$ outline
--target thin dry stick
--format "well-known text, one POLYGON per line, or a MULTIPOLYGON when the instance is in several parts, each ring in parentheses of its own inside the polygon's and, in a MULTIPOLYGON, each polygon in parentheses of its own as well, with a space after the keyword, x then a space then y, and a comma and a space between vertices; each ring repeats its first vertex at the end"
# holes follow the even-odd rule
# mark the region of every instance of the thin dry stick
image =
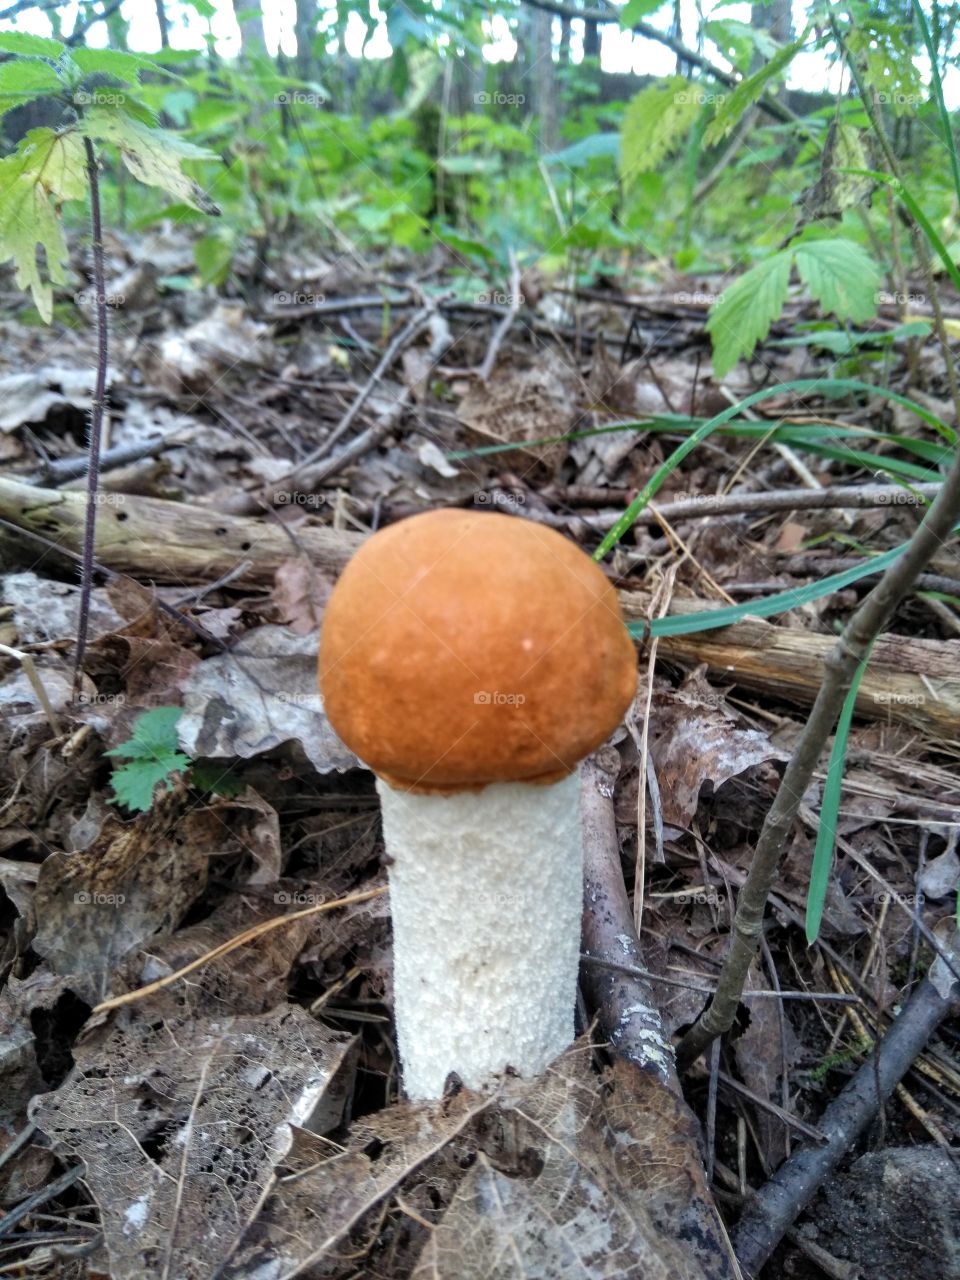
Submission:
POLYGON ((320 445, 305 458, 299 461, 296 470, 281 478, 277 483, 294 479, 307 467, 328 455, 333 445, 349 428, 373 391, 397 357, 419 334, 430 323, 431 307, 424 307, 417 312, 392 339, 377 365, 364 385, 336 426, 320 445))
POLYGON ((731 943, 720 974, 716 997, 684 1037, 678 1049, 678 1064, 683 1068, 696 1060, 713 1041, 731 1027, 763 925, 764 909, 804 794, 811 781, 854 676, 874 640, 881 633, 927 563, 948 538, 960 515, 960 454, 958 450, 940 493, 902 555, 892 564, 849 621, 831 654, 826 658, 824 676, 813 707, 764 822, 757 848, 738 900, 731 943))
MULTIPOLYGON (((638 818, 637 839, 638 843, 635 876, 633 910, 634 922, 638 937, 641 933, 644 897, 646 858, 646 838, 645 834, 649 727, 650 715, 658 642, 658 636, 651 639, 647 666, 646 695, 643 718, 643 727, 638 746, 638 818)), ((659 599, 652 603, 657 617, 665 616, 671 602, 676 575, 679 565, 675 564, 668 571, 658 592, 659 599)))
POLYGON ((501 345, 514 322, 523 301, 520 290, 520 271, 518 261, 512 248, 510 254, 511 277, 510 282, 511 293, 507 300, 508 310, 499 323, 493 333, 482 365, 478 373, 479 380, 484 383, 488 381, 497 359, 501 345))
POLYGON ((263 921, 205 953, 181 968, 145 986, 106 1000, 94 1007, 91 1016, 98 1015, 123 1006, 135 1003, 167 987, 199 968, 234 951, 241 946, 291 922, 346 906, 364 902, 385 894, 388 890, 384 887, 360 892, 263 921))
POLYGON ((88 451, 87 486, 88 505, 86 515, 82 557, 81 587, 74 675, 74 691, 79 692, 88 631, 95 548, 96 521, 102 427, 105 406, 108 347, 103 238, 97 160, 91 139, 85 137, 84 142, 91 201, 93 268, 97 322, 98 351, 95 390, 92 402, 88 451))
POLYGON ((62 728, 47 693, 32 656, 15 648, 0 644, 0 654, 13 658, 19 661, 30 684, 34 691, 51 728, 55 736, 59 737, 62 733, 62 728))

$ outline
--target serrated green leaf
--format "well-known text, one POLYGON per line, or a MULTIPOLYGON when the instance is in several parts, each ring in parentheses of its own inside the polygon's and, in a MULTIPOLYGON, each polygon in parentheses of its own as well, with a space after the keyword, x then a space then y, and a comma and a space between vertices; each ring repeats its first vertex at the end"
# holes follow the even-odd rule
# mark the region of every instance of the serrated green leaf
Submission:
POLYGON ((219 209, 194 180, 181 171, 181 162, 185 159, 218 159, 215 153, 191 143, 174 133, 158 128, 153 128, 121 111, 96 107, 85 113, 78 126, 81 132, 95 141, 111 143, 119 148, 125 165, 136 178, 149 186, 159 187, 178 199, 208 214, 219 214, 219 209))
POLYGON ((682 139, 700 110, 704 97, 699 87, 681 77, 674 77, 649 87, 634 96, 625 111, 621 130, 620 177, 626 188, 641 174, 653 170, 682 139))
POLYGON ((39 97, 54 95, 61 92, 64 86, 53 67, 46 62, 35 60, 11 61, 0 64, 0 115, 19 105, 39 97))
POLYGON ((71 49, 70 58, 85 75, 95 74, 108 75, 115 79, 128 84, 138 84, 141 69, 154 67, 153 63, 132 53, 109 49, 95 49, 80 47, 71 49))
POLYGON ((186 757, 172 757, 149 762, 142 760, 133 761, 113 771, 111 782, 112 788, 117 802, 134 811, 147 811, 152 807, 154 790, 158 783, 165 782, 167 791, 172 790, 171 775, 190 765, 186 757))
POLYGON ((705 145, 711 146, 721 141, 736 125, 747 108, 758 100, 772 82, 783 75, 790 63, 801 48, 805 37, 805 33, 800 39, 783 47, 760 69, 740 82, 733 91, 724 97, 714 118, 708 126, 704 136, 705 145))
POLYGON ((131 738, 104 755, 128 759, 128 763, 114 770, 112 777, 113 790, 118 802, 135 811, 146 811, 152 806, 154 789, 158 783, 165 782, 168 790, 172 789, 171 775, 189 767, 191 760, 179 750, 176 727, 183 710, 179 707, 159 707, 144 713, 136 720, 131 738))
POLYGON ((0 262, 13 259, 17 287, 30 290, 41 317, 49 324, 52 316, 52 285, 65 283, 68 254, 59 211, 62 201, 84 197, 87 185, 86 163, 83 143, 76 131, 57 132, 46 128, 29 131, 13 155, 0 161, 0 262), (42 276, 37 254, 38 245, 44 248, 47 277, 42 276))
POLYGON ((177 725, 183 711, 182 707, 168 706, 151 709, 141 714, 134 724, 132 737, 125 742, 106 752, 106 756, 115 756, 123 758, 154 758, 158 756, 178 752, 177 725))
POLYGON ((849 240, 836 238, 806 241, 795 246, 795 259, 799 275, 825 312, 832 312, 841 320, 864 322, 876 314, 876 295, 882 281, 882 272, 863 248, 849 240))
POLYGON ((873 93, 875 104, 889 106, 897 116, 912 114, 925 100, 919 71, 914 61, 913 32, 909 23, 867 17, 863 22, 851 27, 846 36, 847 46, 861 66, 863 78, 873 93))
POLYGON ((51 38, 18 31, 0 31, 0 50, 24 57, 42 57, 56 60, 65 52, 65 46, 60 42, 51 38))
POLYGON ((712 307, 705 327, 711 336, 713 344, 713 361, 715 376, 723 378, 742 356, 749 357, 760 340, 766 336, 772 323, 781 313, 788 289, 792 256, 789 251, 781 251, 753 267, 726 289, 712 307))

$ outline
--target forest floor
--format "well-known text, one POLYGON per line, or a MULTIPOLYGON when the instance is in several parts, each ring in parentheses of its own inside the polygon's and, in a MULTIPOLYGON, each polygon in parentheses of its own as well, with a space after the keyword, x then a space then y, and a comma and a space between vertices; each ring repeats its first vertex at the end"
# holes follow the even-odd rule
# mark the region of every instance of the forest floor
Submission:
MULTIPOLYGON (((0 996, 0 1276, 661 1275, 618 1218, 631 1217, 630 1196, 588 1145, 604 1054, 580 1056, 577 1173, 490 1178, 489 1117, 469 1090, 432 1108, 399 1103, 391 1031, 390 934, 379 828, 374 783, 322 718, 314 676, 322 602, 362 534, 422 509, 479 506, 550 524, 591 552, 690 427, 761 387, 837 374, 901 392, 950 422, 949 391, 936 342, 900 336, 894 306, 846 350, 789 341, 818 318, 795 301, 755 357, 718 385, 703 324, 717 281, 668 278, 633 292, 624 273, 575 287, 532 274, 475 282, 449 254, 365 264, 294 248, 236 289, 191 288, 192 245, 176 228, 156 237, 108 236, 109 400, 90 635, 79 694, 73 680, 83 499, 59 507, 50 492, 78 493, 97 360, 90 289, 58 304, 52 329, 29 323, 6 276, 0 338, 0 777, 3 990, 0 996), (143 813, 118 805, 113 775, 144 711, 178 706, 177 743, 152 753, 170 784, 143 813), (543 1269, 498 1270, 486 1253, 502 1238, 528 1243, 537 1232, 543 1269), (230 949, 120 1008, 91 1012, 105 1001, 166 977, 222 946, 230 949), (585 1232, 583 1216, 595 1192, 610 1203, 605 1243, 585 1232), (348 897, 348 905, 272 926, 277 916, 348 897)), ((742 1015, 719 1055, 686 1074, 685 1098, 699 1119, 711 1194, 731 1229, 746 1198, 804 1141, 931 965, 930 939, 955 923, 960 823, 960 554, 945 546, 899 613, 862 693, 850 737, 833 870, 818 944, 806 946, 804 910, 827 758, 808 793, 778 881, 742 1015)), ((816 690, 821 657, 875 579, 868 577, 770 619, 640 646, 640 696, 615 744, 620 760, 614 803, 624 878, 638 917, 643 957, 668 1035, 692 1024, 712 987, 761 822, 816 690)), ((931 461, 943 440, 897 402, 861 391, 829 400, 812 390, 773 395, 692 451, 602 565, 636 617, 748 602, 823 578, 906 541, 922 515, 923 500, 878 463, 918 458, 895 437, 922 443, 931 461)), ((766 1276, 959 1277, 960 1023, 946 1020, 867 1135, 776 1252, 766 1276)), ((560 1124, 565 1095, 556 1078, 537 1100, 544 1129, 560 1124)))

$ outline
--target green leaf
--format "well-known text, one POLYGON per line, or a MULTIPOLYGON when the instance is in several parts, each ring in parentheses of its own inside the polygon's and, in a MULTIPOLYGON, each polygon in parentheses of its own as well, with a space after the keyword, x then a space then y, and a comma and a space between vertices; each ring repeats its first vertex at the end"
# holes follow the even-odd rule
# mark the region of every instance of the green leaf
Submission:
POLYGON ((156 69, 153 63, 134 54, 117 50, 79 47, 71 50, 70 57, 85 75, 95 74, 108 75, 127 84, 137 84, 141 70, 145 68, 156 69))
POLYGON ((842 708, 831 752, 821 803, 821 811, 808 891, 805 927, 808 944, 812 945, 818 938, 827 893, 836 837, 836 827, 842 788, 842 781, 847 743, 858 691, 870 657, 872 644, 856 671, 842 708))
POLYGON ((725 96, 713 120, 707 128, 704 139, 706 145, 711 146, 721 141, 736 125, 746 110, 762 96, 769 84, 784 74, 791 61, 801 49, 806 33, 798 40, 783 47, 760 69, 740 82, 732 92, 725 96))
POLYGON ((882 282, 882 273, 865 250, 850 240, 836 238, 806 241, 795 246, 795 258, 799 275, 824 310, 835 314, 838 319, 864 323, 876 314, 876 293, 882 282))
POLYGON ((218 159, 215 153, 188 142, 174 133, 147 125, 120 112, 96 107, 85 114, 77 126, 81 132, 95 141, 112 143, 119 148, 125 165, 136 178, 147 185, 161 188, 177 199, 210 214, 219 214, 219 209, 196 182, 180 170, 183 159, 218 159))
POLYGON ((619 17, 621 28, 625 30, 630 28, 636 23, 651 15, 662 6, 665 0, 628 0, 628 2, 620 12, 619 17))
POLYGON ((112 785, 117 801, 132 810, 145 811, 151 808, 155 786, 165 781, 167 790, 172 789, 171 775, 189 767, 191 760, 179 750, 176 727, 182 712, 181 707, 160 707, 140 715, 134 726, 133 737, 105 754, 112 757, 127 759, 128 763, 114 770, 112 777, 112 785))
POLYGON ((54 39, 19 31, 2 31, 0 35, 0 50, 24 57, 40 57, 58 60, 65 51, 66 46, 54 39))
POLYGON ((653 170, 682 139, 700 110, 705 97, 699 88, 682 77, 674 77, 649 87, 636 94, 626 108, 621 131, 620 176, 626 188, 641 174, 653 170))
POLYGON ((597 158, 619 158, 621 146, 620 134, 613 132, 591 134, 568 147, 545 158, 545 163, 549 166, 559 166, 569 169, 583 168, 597 158))
POLYGON ((782 251, 757 264, 727 288, 712 306, 705 327, 712 337, 714 372, 717 377, 724 378, 742 356, 750 357, 758 341, 765 337, 772 323, 781 313, 788 289, 792 256, 789 251, 782 251))
POLYGON ((204 284, 222 284, 228 276, 233 258, 233 245, 221 235, 206 235, 194 244, 194 257, 204 284))
POLYGON ((12 259, 15 265, 15 277, 18 287, 30 290, 38 311, 47 324, 52 318, 52 284, 65 284, 68 255, 59 209, 61 201, 81 198, 86 194, 87 178, 83 141, 75 131, 56 132, 50 129, 36 129, 27 134, 14 154, 0 161, 0 262, 12 259), (38 246, 43 246, 47 277, 42 276, 37 254, 38 246))
POLYGON ((202 791, 208 791, 229 798, 235 798, 243 792, 246 786, 245 781, 234 774, 231 767, 225 769, 222 760, 199 761, 192 765, 190 779, 191 785, 202 791))
POLYGON ((0 115, 19 105, 39 97, 59 94, 65 87, 54 69, 48 63, 35 60, 11 61, 0 64, 0 115))

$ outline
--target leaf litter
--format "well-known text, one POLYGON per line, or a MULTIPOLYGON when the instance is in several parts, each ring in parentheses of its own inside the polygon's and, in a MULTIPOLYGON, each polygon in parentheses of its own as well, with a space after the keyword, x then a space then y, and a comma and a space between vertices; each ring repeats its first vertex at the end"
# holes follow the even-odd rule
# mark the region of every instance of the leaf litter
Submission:
MULTIPOLYGON (((72 692, 69 659, 78 603, 72 564, 7 535, 14 571, 4 580, 0 642, 31 655, 58 728, 16 657, 0 666, 0 882, 4 898, 0 1147, 28 1134, 0 1170, 5 1211, 79 1166, 83 1176, 51 1202, 74 1220, 88 1253, 70 1262, 78 1275, 280 1277, 730 1276, 732 1270, 712 1190, 738 1195, 737 1125, 746 1126, 748 1172, 757 1180, 780 1158, 791 1122, 812 1121, 860 1049, 833 1005, 770 999, 767 987, 835 994, 829 968, 800 944, 812 831, 798 829, 772 903, 768 945, 722 1065, 708 1188, 695 1116, 669 1091, 583 1037, 536 1082, 508 1078, 491 1097, 458 1089, 434 1105, 399 1102, 392 1042, 389 913, 384 896, 291 920, 210 961, 249 927, 384 884, 376 805, 369 778, 326 723, 315 682, 317 630, 336 569, 299 545, 318 527, 351 536, 432 505, 473 503, 547 521, 593 546, 670 451, 650 416, 712 414, 754 387, 743 365, 721 384, 704 358, 703 312, 668 291, 629 299, 643 317, 643 348, 634 347, 619 295, 579 298, 577 342, 557 336, 572 303, 541 278, 481 385, 490 332, 440 308, 441 345, 425 332, 372 385, 352 432, 372 432, 367 450, 298 491, 297 470, 339 424, 385 348, 381 312, 349 313, 364 344, 344 348, 338 319, 283 315, 266 303, 168 291, 156 278, 192 270, 188 232, 172 227, 157 237, 146 274, 135 233, 107 237, 107 271, 127 315, 150 314, 150 327, 119 333, 111 353, 112 444, 128 452, 103 470, 107 518, 144 496, 180 502, 210 515, 244 514, 288 540, 274 572, 198 582, 173 560, 95 588, 90 646, 79 697, 72 692), (142 715, 170 707, 177 756, 142 814, 117 805, 115 749, 136 739, 142 715), (90 1016, 98 1004, 191 967, 189 974, 120 1009, 90 1016), (545 445, 534 442, 626 420, 630 429, 545 445), (450 451, 507 445, 510 451, 449 459, 450 451)), ((660 796, 664 860, 647 867, 642 944, 665 1025, 674 1032, 696 1017, 715 979, 734 900, 802 713, 789 680, 740 681, 734 656, 723 664, 659 663, 653 691, 650 754, 660 796)), ((883 709, 854 729, 839 832, 935 925, 954 908, 958 793, 945 744, 897 721, 883 709)), ((680 598, 747 597, 792 585, 814 543, 828 560, 854 538, 879 551, 910 534, 910 509, 899 505, 841 522, 832 510, 657 522, 646 512, 613 557, 618 586, 646 592, 675 564, 680 598)), ((39 363, 35 332, 12 324, 5 343, 3 445, 21 480, 81 455, 93 357, 89 331, 63 328, 56 358, 39 363)), ((908 918, 841 848, 823 930, 887 1011, 924 953, 908 918)), ((755 493, 796 484, 790 458, 721 436, 662 486, 658 506, 740 485, 755 493)), ((638 754, 623 742, 615 808, 626 886, 636 892, 638 754)), ((857 597, 853 591, 820 600, 783 621, 799 635, 831 635, 857 597)), ((65 1274, 55 1248, 30 1243, 28 1213, 10 1236, 39 1276, 65 1274)), ((897 619, 901 633, 942 640, 943 618, 915 596, 897 619)), ((899 409, 850 404, 851 421, 915 432, 899 409)), ((367 281, 316 262, 327 297, 367 292, 367 281)), ((849 464, 808 456, 819 484, 852 483, 849 464)), ((689 1076, 689 1102, 708 1121, 708 1080, 702 1066, 689 1076)), ((780 348, 768 361, 788 378, 810 354, 780 348)), ((935 385, 910 391, 936 400, 936 371, 925 348, 913 369, 935 385)), ((935 571, 960 578, 955 552, 943 552, 935 571)), ((307 267, 289 260, 274 268, 300 280, 307 267)), ((940 1129, 957 1135, 951 1111, 938 1111, 940 1129)), ((804 803, 815 814, 822 777, 804 803)))

